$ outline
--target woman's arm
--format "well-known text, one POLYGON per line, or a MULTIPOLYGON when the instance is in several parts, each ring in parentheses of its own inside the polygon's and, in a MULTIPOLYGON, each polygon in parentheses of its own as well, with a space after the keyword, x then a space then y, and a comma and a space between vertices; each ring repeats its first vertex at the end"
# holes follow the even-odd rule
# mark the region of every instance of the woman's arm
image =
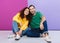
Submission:
POLYGON ((20 29, 23 30, 25 30, 28 26, 29 21, 26 21, 25 24, 22 25, 20 29))
POLYGON ((21 22, 20 17, 20 13, 18 13, 13 17, 13 21, 15 21, 21 25, 22 25, 21 22))

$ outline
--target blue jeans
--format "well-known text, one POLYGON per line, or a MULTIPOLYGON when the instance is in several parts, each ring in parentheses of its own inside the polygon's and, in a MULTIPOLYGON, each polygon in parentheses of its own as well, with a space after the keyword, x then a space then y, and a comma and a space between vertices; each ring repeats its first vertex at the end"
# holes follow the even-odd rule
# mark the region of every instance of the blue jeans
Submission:
MULTIPOLYGON (((18 28, 18 23, 14 21, 13 22, 13 29, 12 30, 15 35, 16 33, 17 32, 21 29, 18 28)), ((30 31, 30 28, 25 29, 27 30, 22 31, 22 35, 26 35, 26 33, 29 29, 30 31)))
POLYGON ((34 28, 30 30, 27 31, 27 36, 30 37, 40 37, 40 33, 43 34, 41 33, 48 32, 48 30, 47 21, 44 21, 43 26, 44 24, 44 29, 42 30, 39 28, 34 28))
MULTIPOLYGON (((44 21, 43 26, 44 24, 44 29, 42 30, 39 29, 41 28, 33 28, 35 29, 28 28, 22 32, 22 35, 27 35, 29 37, 40 37, 40 32, 41 34, 47 31, 48 33, 48 30, 47 21, 44 21)), ((13 33, 15 33, 19 31, 18 25, 17 22, 13 21, 13 33)))

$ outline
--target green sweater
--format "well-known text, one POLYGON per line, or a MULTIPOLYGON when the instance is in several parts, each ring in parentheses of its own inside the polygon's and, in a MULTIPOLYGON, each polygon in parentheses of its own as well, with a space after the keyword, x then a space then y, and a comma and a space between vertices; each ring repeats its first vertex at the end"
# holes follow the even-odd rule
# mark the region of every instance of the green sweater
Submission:
POLYGON ((36 13, 32 18, 31 22, 30 23, 30 27, 33 28, 40 28, 40 24, 42 16, 43 16, 40 12, 36 12, 36 13))

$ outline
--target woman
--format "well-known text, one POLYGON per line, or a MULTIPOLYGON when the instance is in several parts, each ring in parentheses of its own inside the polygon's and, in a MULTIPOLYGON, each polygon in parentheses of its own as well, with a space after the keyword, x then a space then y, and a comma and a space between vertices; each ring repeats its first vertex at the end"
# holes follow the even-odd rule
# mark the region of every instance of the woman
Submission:
POLYGON ((31 20, 32 16, 32 14, 29 14, 29 9, 30 8, 26 7, 25 8, 16 14, 13 18, 13 32, 15 35, 15 40, 19 40, 22 34, 23 34, 27 31, 28 25, 31 20))

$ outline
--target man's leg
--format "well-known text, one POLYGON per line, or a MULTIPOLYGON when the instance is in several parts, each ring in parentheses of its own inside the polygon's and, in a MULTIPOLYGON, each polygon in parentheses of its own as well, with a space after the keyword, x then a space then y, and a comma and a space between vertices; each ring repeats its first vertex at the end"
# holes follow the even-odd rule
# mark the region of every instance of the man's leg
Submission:
POLYGON ((40 37, 40 33, 42 33, 48 31, 47 24, 46 20, 44 23, 44 25, 45 29, 43 30, 38 29, 40 28, 36 29, 31 30, 30 28, 30 30, 26 29, 28 30, 23 33, 26 33, 28 37, 40 37))
POLYGON ((34 32, 34 31, 30 29, 30 30, 27 31, 26 34, 28 37, 40 37, 40 33, 34 32))
POLYGON ((22 36, 27 35, 27 32, 32 29, 28 27, 26 30, 23 30, 22 35, 22 36))
POLYGON ((47 43, 51 43, 51 38, 49 37, 48 30, 47 21, 44 21, 43 26, 44 24, 44 29, 42 30, 40 30, 40 32, 43 36, 43 38, 46 42, 47 40, 47 43))
POLYGON ((48 30, 47 21, 44 21, 43 26, 44 24, 44 29, 42 31, 40 28, 40 32, 41 34, 46 32, 47 34, 48 30))
POLYGON ((40 33, 43 34, 41 33, 48 32, 47 21, 46 21, 42 24, 44 24, 44 30, 40 30, 40 28, 35 28, 27 31, 27 36, 30 37, 40 37, 40 33))

